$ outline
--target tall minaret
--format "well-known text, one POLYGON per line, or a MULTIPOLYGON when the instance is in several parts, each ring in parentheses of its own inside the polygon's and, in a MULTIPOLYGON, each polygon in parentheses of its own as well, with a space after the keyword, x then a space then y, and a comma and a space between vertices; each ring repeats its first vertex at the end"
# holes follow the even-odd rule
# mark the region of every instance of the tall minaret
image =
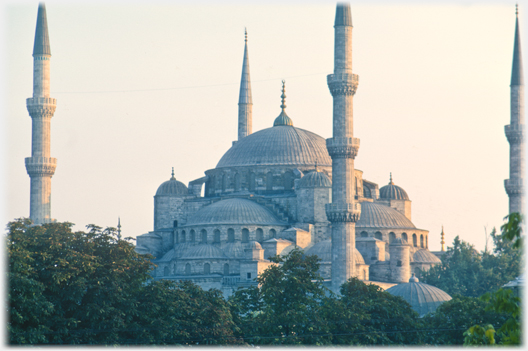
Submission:
POLYGON ((56 107, 56 99, 50 98, 50 60, 51 54, 49 40, 45 5, 41 2, 39 5, 33 55, 34 59, 33 82, 33 97, 27 99, 27 108, 32 120, 32 148, 31 157, 25 159, 26 168, 31 180, 30 207, 30 217, 34 224, 38 225, 51 222, 51 179, 56 169, 56 159, 50 156, 50 121, 56 107))
POLYGON ((339 288, 346 280, 356 275, 356 270, 354 257, 355 245, 355 222, 359 220, 361 205, 354 202, 354 176, 354 159, 357 154, 359 146, 359 139, 353 138, 353 96, 356 91, 358 83, 358 76, 352 73, 352 25, 350 5, 339 3, 336 8, 335 31, 334 74, 328 75, 327 80, 330 91, 333 97, 333 138, 327 139, 327 148, 332 160, 332 203, 326 205, 327 218, 332 224, 332 288, 335 292, 339 292, 339 288))
POLYGON ((238 140, 240 140, 248 135, 252 133, 252 100, 250 78, 249 61, 248 57, 247 36, 247 29, 245 32, 245 44, 243 64, 241 81, 239 98, 238 127, 238 140))
POLYGON ((511 123, 505 126, 505 133, 510 144, 510 178, 505 181, 505 188, 509 198, 509 213, 517 212, 524 213, 524 148, 524 89, 522 59, 520 41, 518 11, 516 7, 516 22, 512 71, 510 89, 511 123))

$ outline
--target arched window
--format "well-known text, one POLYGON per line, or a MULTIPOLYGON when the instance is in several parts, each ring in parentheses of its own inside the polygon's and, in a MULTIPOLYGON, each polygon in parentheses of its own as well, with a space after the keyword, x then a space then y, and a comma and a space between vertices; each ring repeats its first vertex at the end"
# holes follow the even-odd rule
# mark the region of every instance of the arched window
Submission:
POLYGON ((201 233, 201 243, 206 244, 207 242, 207 231, 204 229, 202 229, 200 233, 201 233))
POLYGON ((428 237, 426 234, 425 239, 425 243, 427 249, 428 247, 428 237))
POLYGON ((363 270, 363 280, 367 280, 367 275, 366 270, 363 270))
POLYGON ((222 175, 222 191, 225 191, 227 187, 227 177, 228 177, 224 172, 222 175))
POLYGON ((243 229, 242 230, 242 242, 246 243, 249 242, 249 230, 245 228, 243 229))
POLYGON ((273 190, 273 174, 272 172, 268 172, 266 175, 266 190, 273 190))
POLYGON ((240 176, 237 172, 234 177, 235 184, 235 188, 234 190, 236 191, 240 191, 241 185, 240 176))
POLYGON ((174 228, 178 227, 178 221, 176 220, 173 221, 173 226, 174 228))
POLYGON ((405 232, 401 234, 401 238, 407 242, 408 244, 408 237, 406 233, 405 232))
POLYGON ((183 229, 181 233, 181 234, 180 238, 181 237, 180 243, 185 243, 186 241, 186 233, 183 229))
POLYGON ((284 190, 292 190, 293 188, 294 183, 293 180, 294 177, 292 172, 288 171, 284 173, 283 178, 284 190))
POLYGON ((362 231, 360 235, 362 237, 368 237, 368 233, 366 231, 362 231))
POLYGON ((275 238, 276 236, 276 230, 274 229, 270 229, 269 234, 270 238, 275 238))
POLYGON ((188 262, 185 266, 185 273, 186 275, 190 275, 191 273, 191 266, 188 262))
POLYGON ((231 228, 229 228, 227 232, 228 232, 228 239, 227 241, 231 243, 235 241, 235 234, 233 229, 231 228))
POLYGON ((372 198, 371 191, 369 188, 364 185, 363 190, 363 196, 366 198, 372 198))
POLYGON ((205 263, 204 266, 204 274, 210 274, 210 265, 209 263, 205 263))
POLYGON ((224 264, 224 275, 226 275, 226 276, 230 274, 229 268, 229 264, 225 263, 227 264, 224 264))
POLYGON ((420 235, 420 247, 423 248, 424 248, 424 239, 423 235, 420 235))
POLYGON ((414 271, 416 277, 419 278, 420 278, 421 270, 419 267, 416 267, 414 271))
POLYGON ((391 232, 389 234, 389 244, 393 242, 396 238, 395 233, 391 232))
POLYGON ((214 243, 220 243, 220 238, 221 234, 219 230, 217 229, 215 229, 214 234, 214 243))
POLYGON ((261 242, 262 242, 264 237, 263 232, 264 231, 260 228, 257 228, 256 233, 256 241, 261 242))
POLYGON ((375 238, 381 240, 382 240, 382 233, 378 231, 378 232, 375 233, 375 238))
POLYGON ((417 247, 417 238, 416 234, 413 234, 412 236, 413 242, 413 246, 416 247, 417 247))
POLYGON ((170 267, 166 266, 164 268, 164 276, 168 276, 169 274, 169 268, 170 267))
POLYGON ((255 177, 255 173, 254 172, 250 172, 252 173, 249 173, 249 181, 248 179, 249 187, 249 191, 255 191, 256 181, 255 177))
POLYGON ((176 275, 177 273, 177 267, 175 262, 173 265, 173 274, 176 275))
POLYGON ((193 230, 191 230, 190 233, 190 242, 194 243, 196 239, 195 235, 195 231, 193 230))

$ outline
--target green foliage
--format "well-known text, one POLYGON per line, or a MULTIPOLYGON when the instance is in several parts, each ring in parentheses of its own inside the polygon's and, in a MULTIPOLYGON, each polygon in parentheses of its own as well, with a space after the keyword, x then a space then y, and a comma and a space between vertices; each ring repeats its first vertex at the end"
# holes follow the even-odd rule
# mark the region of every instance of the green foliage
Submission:
POLYGON ((495 248, 492 253, 484 252, 479 254, 472 245, 462 240, 458 236, 454 239, 453 246, 449 247, 442 259, 442 264, 431 267, 428 272, 423 272, 421 281, 443 290, 451 296, 457 294, 473 297, 478 297, 488 292, 494 291, 520 274, 522 266, 522 251, 515 248, 504 232, 501 236, 493 230, 491 234, 495 248))
POLYGON ((420 334, 416 332, 420 327, 418 315, 406 301, 385 291, 379 286, 371 284, 367 285, 356 278, 351 278, 340 287, 341 296, 335 302, 334 308, 330 309, 331 314, 328 319, 333 321, 331 329, 334 336, 332 340, 333 344, 366 345, 420 344, 420 334))
POLYGON ((523 241, 522 240, 522 229, 523 215, 519 213, 512 213, 504 218, 507 222, 501 226, 501 231, 503 236, 506 241, 513 243, 513 248, 520 249, 522 246, 523 241))
POLYGON ((324 288, 322 279, 318 273, 319 265, 317 256, 307 256, 300 249, 295 249, 285 257, 276 256, 270 260, 278 264, 271 266, 257 278, 258 286, 247 289, 239 289, 229 300, 231 309, 236 316, 234 318, 240 329, 239 335, 244 338, 245 342, 252 344, 322 344, 327 342, 325 336, 319 336, 327 331, 321 310, 322 303, 325 299, 326 288, 324 288))
POLYGON ((70 223, 52 223, 34 227, 29 220, 21 219, 8 224, 7 242, 9 277, 8 304, 8 328, 10 344, 170 344, 221 344, 237 342, 232 336, 235 329, 227 304, 219 290, 204 291, 199 287, 190 283, 149 282, 152 267, 151 256, 139 255, 132 244, 124 240, 118 240, 112 227, 104 230, 94 225, 88 226, 88 232, 72 232, 70 223))
POLYGON ((521 340, 521 327, 520 323, 521 313, 520 299, 514 295, 512 290, 508 289, 499 289, 497 292, 485 294, 480 298, 484 301, 489 302, 487 309, 495 312, 505 314, 509 317, 498 330, 498 334, 502 336, 502 344, 509 345, 520 345, 521 340))
POLYGON ((468 329, 464 334, 464 345, 494 345, 495 341, 494 334, 495 336, 495 331, 492 325, 489 324, 483 327, 476 325, 468 329))
POLYGON ((508 319, 506 315, 487 310, 488 303, 476 297, 468 297, 460 295, 454 295, 451 300, 445 302, 437 308, 435 312, 428 314, 422 318, 423 325, 428 331, 424 338, 425 344, 444 345, 464 345, 464 337, 463 332, 474 325, 498 325, 508 319))

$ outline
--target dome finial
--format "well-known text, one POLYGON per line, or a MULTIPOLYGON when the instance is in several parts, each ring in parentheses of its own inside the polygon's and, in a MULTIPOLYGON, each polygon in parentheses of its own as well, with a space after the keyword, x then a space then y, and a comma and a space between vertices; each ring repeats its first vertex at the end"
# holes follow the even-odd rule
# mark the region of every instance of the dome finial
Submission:
POLYGON ((282 80, 281 108, 282 110, 280 115, 276 118, 274 122, 274 126, 284 125, 287 126, 293 126, 293 123, 290 117, 286 114, 285 110, 286 106, 285 101, 286 96, 285 93, 285 80, 282 80))
POLYGON ((319 172, 318 165, 318 160, 316 157, 315 164, 315 171, 318 172, 319 172))
POLYGON ((121 240, 121 230, 120 217, 118 217, 117 233, 118 240, 121 240))
POLYGON ((245 42, 247 45, 247 27, 245 27, 245 42))
POLYGON ((389 185, 394 185, 392 178, 392 172, 390 172, 390 180, 389 185))
POLYGON ((172 167, 171 179, 170 177, 171 181, 173 178, 175 181, 174 172, 174 167, 172 167))
POLYGON ((516 17, 518 17, 518 3, 516 3, 516 17))
POLYGON ((410 279, 409 278, 409 283, 414 282, 418 283, 419 281, 419 280, 415 275, 415 273, 412 273, 412 275, 410 279))

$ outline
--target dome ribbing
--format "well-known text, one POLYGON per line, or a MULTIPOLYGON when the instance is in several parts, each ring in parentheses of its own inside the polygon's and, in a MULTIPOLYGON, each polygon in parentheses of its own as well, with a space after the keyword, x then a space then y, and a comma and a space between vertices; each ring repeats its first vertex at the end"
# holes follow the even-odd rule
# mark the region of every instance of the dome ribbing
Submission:
POLYGON ((391 228, 412 229, 416 228, 410 220, 402 214, 394 209, 384 205, 366 201, 361 203, 361 214, 360 219, 356 224, 356 228, 391 228))

